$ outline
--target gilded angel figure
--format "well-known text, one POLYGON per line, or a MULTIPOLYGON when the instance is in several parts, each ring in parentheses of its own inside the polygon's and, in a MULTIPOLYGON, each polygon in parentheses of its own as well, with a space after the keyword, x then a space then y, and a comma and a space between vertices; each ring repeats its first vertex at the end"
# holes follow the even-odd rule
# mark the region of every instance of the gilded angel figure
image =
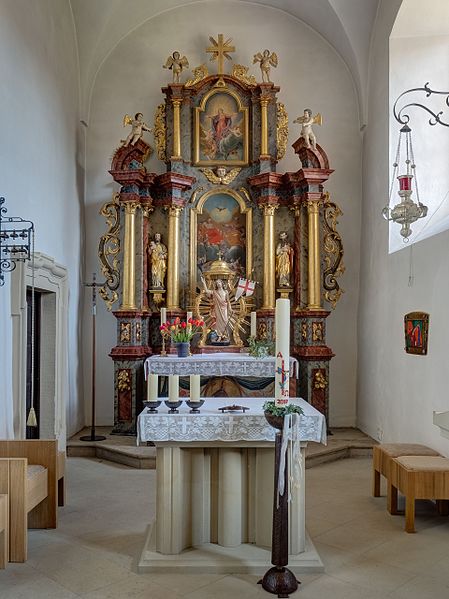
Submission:
POLYGON ((262 75, 262 81, 266 83, 271 83, 270 76, 270 70, 271 66, 277 67, 278 63, 278 59, 277 54, 266 49, 262 53, 258 53, 254 55, 253 64, 259 62, 262 75))
POLYGON ((179 51, 174 51, 172 55, 168 57, 166 63, 162 67, 172 70, 173 76, 173 83, 180 83, 180 76, 184 68, 189 68, 189 63, 185 55, 181 57, 179 51))

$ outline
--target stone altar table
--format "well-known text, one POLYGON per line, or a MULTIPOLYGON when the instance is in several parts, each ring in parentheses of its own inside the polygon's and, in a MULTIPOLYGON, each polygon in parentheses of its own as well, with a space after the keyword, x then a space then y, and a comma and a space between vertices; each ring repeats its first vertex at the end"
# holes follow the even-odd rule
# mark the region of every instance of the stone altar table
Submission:
MULTIPOLYGON (((140 442, 153 441, 157 449, 157 491, 156 520, 149 528, 147 539, 138 567, 141 572, 191 571, 214 573, 244 573, 263 574, 270 564, 274 463, 274 442, 275 430, 266 423, 262 408, 265 398, 207 398, 199 414, 190 414, 184 403, 179 414, 167 414, 165 406, 160 406, 158 414, 151 414, 144 410, 138 417, 138 438, 140 442), (220 413, 217 408, 231 403, 241 403, 250 409, 244 413, 220 413)), ((323 570, 322 563, 305 531, 305 477, 304 452, 301 451, 301 480, 298 488, 292 489, 289 520, 290 569, 296 574, 323 570)), ((301 448, 305 447, 309 440, 326 443, 326 423, 323 415, 301 399, 293 399, 304 411, 300 421, 301 448)))

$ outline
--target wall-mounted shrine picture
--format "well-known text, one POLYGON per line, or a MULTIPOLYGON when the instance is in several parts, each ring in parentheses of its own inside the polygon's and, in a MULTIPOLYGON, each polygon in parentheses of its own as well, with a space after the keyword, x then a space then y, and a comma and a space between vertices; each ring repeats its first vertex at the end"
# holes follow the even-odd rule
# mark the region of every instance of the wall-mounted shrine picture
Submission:
POLYGON ((428 343, 429 314, 422 312, 412 312, 404 315, 405 343, 405 351, 410 354, 427 355, 428 343))
POLYGON ((244 165, 248 164, 248 109, 242 106, 240 99, 237 94, 230 91, 213 90, 206 95, 196 111, 195 148, 195 161, 197 165, 213 165, 217 164, 244 165))

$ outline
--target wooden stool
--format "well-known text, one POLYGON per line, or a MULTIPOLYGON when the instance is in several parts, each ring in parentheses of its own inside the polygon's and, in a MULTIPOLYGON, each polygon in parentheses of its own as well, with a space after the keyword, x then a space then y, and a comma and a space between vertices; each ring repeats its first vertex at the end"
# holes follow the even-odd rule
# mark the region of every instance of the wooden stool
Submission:
POLYGON ((392 460, 390 471, 390 481, 392 489, 391 513, 397 513, 397 491, 399 490, 406 497, 405 518, 405 530, 409 533, 415 532, 414 524, 415 508, 415 499, 437 499, 439 509, 440 513, 447 513, 447 501, 441 500, 449 500, 449 459, 441 456, 402 456, 392 460))
POLYGON ((391 485, 389 481, 390 477, 390 470, 392 459, 402 456, 439 456, 440 454, 432 449, 423 445, 399 443, 395 444, 390 444, 381 444, 373 446, 373 484, 372 493, 374 497, 380 497, 380 475, 383 475, 387 480, 387 509, 391 514, 391 485))

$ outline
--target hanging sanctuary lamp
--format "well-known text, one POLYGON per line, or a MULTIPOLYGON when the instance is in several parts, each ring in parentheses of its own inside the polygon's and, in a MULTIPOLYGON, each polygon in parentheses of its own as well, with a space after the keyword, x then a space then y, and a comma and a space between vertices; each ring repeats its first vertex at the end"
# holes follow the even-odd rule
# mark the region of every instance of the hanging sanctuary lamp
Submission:
POLYGON ((406 243, 412 232, 411 225, 419 219, 427 216, 428 207, 421 203, 419 196, 415 163, 412 143, 411 130, 409 126, 410 116, 402 111, 412 107, 421 108, 430 114, 429 125, 434 126, 438 124, 449 128, 449 124, 442 119, 443 111, 435 112, 427 106, 416 101, 410 102, 398 109, 398 103, 408 93, 425 92, 425 98, 429 98, 432 94, 446 96, 445 103, 449 107, 449 92, 433 90, 429 87, 429 82, 422 87, 409 89, 400 94, 393 105, 393 114, 397 122, 402 125, 400 130, 396 156, 393 165, 394 170, 389 195, 389 202, 382 212, 385 219, 401 225, 400 233, 406 243), (394 185, 396 178, 399 182, 398 194, 401 201, 391 208, 394 185), (401 166, 401 147, 403 140, 405 144, 405 160, 401 166), (412 199, 413 187, 415 191, 416 202, 412 199))

